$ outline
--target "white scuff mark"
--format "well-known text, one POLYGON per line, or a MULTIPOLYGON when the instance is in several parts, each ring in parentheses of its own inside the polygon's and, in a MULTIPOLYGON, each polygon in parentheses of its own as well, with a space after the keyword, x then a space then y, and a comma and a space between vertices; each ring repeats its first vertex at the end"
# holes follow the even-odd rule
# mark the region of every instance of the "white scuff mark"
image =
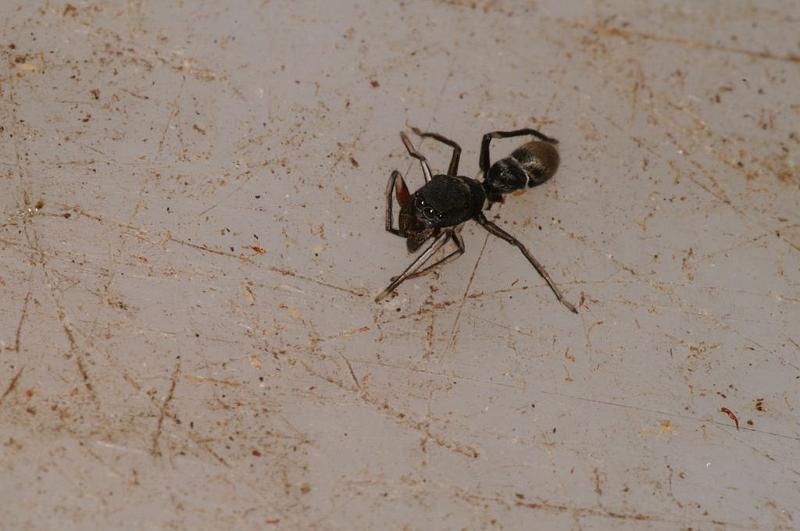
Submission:
POLYGON ((302 294, 306 294, 303 290, 296 287, 284 284, 283 284, 279 286, 279 289, 286 291, 302 294))
POLYGON ((146 452, 140 449, 127 447, 115 444, 108 442, 99 440, 94 442, 98 446, 114 450, 126 452, 131 453, 141 454, 145 454, 146 452))

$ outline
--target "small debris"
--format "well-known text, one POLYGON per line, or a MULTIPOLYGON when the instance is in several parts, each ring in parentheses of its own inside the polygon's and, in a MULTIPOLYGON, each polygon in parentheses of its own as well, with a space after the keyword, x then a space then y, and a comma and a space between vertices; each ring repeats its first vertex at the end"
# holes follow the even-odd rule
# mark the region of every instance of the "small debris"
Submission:
POLYGON ((378 88, 380 85, 379 81, 377 80, 371 80, 370 83, 373 88, 378 88))
POLYGON ((266 254, 266 250, 263 248, 257 245, 252 245, 248 247, 259 255, 263 255, 266 254))
POLYGON ((722 412, 726 414, 732 420, 733 420, 736 426, 737 431, 739 431, 739 421, 737 416, 729 409, 725 407, 721 407, 723 408, 720 408, 720 412, 722 412))

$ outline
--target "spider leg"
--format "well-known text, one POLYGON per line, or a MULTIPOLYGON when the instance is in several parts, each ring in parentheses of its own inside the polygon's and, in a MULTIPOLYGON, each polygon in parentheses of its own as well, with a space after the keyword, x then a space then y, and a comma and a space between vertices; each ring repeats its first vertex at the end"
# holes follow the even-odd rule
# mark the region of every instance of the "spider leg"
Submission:
POLYGON ((436 237, 430 245, 396 278, 375 298, 376 303, 384 298, 402 283, 409 278, 421 268, 444 244, 450 236, 450 231, 444 231, 436 237))
POLYGON ((461 151, 461 147, 456 142, 445 137, 437 133, 429 132, 423 132, 415 127, 411 127, 412 131, 417 135, 424 138, 431 138, 450 146, 453 150, 448 170, 447 175, 452 176, 456 176, 457 174, 461 151))
POLYGON ((450 232, 450 238, 456 246, 456 249, 443 258, 428 266, 408 276, 409 279, 419 277, 428 274, 435 268, 443 265, 454 260, 462 255, 465 251, 463 239, 459 233, 454 230, 450 232))
POLYGON ((574 305, 573 305, 566 300, 545 269, 543 265, 539 263, 521 242, 501 228, 489 220, 481 213, 476 219, 480 225, 484 227, 488 232, 500 238, 517 247, 547 283, 559 301, 568 309, 572 312, 577 314, 578 312, 574 305))
POLYGON ((496 138, 500 139, 528 135, 532 135, 546 142, 557 144, 558 140, 547 136, 534 129, 527 128, 511 131, 496 131, 484 134, 482 141, 480 156, 480 169, 485 174, 489 169, 491 165, 490 158, 489 146, 492 139, 496 138))
POLYGON ((403 237, 399 229, 393 228, 393 202, 392 193, 396 193, 397 200, 401 207, 409 201, 410 197, 408 189, 402 176, 399 171, 394 170, 390 176, 385 193, 387 204, 385 225, 386 231, 398 236, 403 237))
POLYGON ((426 183, 431 181, 432 174, 426 158, 425 156, 418 152, 411 142, 407 135, 403 132, 401 132, 400 135, 403 142, 405 146, 408 151, 409 155, 419 160, 421 164, 425 181, 426 183))

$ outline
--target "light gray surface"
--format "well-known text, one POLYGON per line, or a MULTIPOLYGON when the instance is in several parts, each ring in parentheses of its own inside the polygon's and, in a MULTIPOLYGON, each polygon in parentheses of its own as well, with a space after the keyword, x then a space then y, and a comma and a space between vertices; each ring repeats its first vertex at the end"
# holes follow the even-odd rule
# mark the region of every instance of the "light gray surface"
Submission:
MULTIPOLYGON (((640 2, 274 2, 1 2, 0 137, 0 526, 6 529, 422 529, 797 528, 800 521, 800 169, 800 50, 797 1, 640 2), (401 240, 383 232, 383 187, 395 167, 416 187, 422 175, 405 153, 397 133, 408 123, 452 136, 463 145, 462 173, 475 176, 480 135, 489 130, 534 126, 561 140, 562 167, 554 179, 493 211, 531 248, 582 313, 576 317, 562 308, 516 250, 469 223, 463 232, 468 252, 436 275, 410 281, 382 306, 371 300, 410 260, 401 240), (720 408, 738 414, 740 431, 720 408)), ((435 169, 445 170, 447 151, 423 142, 435 169)), ((495 142, 497 156, 518 143, 495 142)))

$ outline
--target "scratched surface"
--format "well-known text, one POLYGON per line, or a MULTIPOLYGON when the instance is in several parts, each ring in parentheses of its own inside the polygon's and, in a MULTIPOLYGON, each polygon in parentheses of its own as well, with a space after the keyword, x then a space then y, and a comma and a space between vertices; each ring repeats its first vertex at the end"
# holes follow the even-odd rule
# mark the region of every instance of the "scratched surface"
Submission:
MULTIPOLYGON (((428 529, 520 529, 696 528, 796 529, 800 524, 800 45, 797 1, 567 2, 561 1, 311 2, 0 1, 0 526, 6 529, 428 529), (469 223, 465 228, 466 254, 434 275, 410 281, 381 306, 372 299, 410 260, 402 241, 383 232, 383 187, 395 167, 417 186, 422 177, 397 138, 405 124, 436 130, 462 142, 462 174, 475 176, 480 135, 489 130, 534 126, 561 140, 562 166, 554 179, 492 211, 500 223, 527 243, 582 313, 569 314, 515 250, 469 223)), ((448 152, 423 141, 435 169, 445 169, 448 152)), ((516 144, 499 140, 494 152, 502 157, 516 144)))

